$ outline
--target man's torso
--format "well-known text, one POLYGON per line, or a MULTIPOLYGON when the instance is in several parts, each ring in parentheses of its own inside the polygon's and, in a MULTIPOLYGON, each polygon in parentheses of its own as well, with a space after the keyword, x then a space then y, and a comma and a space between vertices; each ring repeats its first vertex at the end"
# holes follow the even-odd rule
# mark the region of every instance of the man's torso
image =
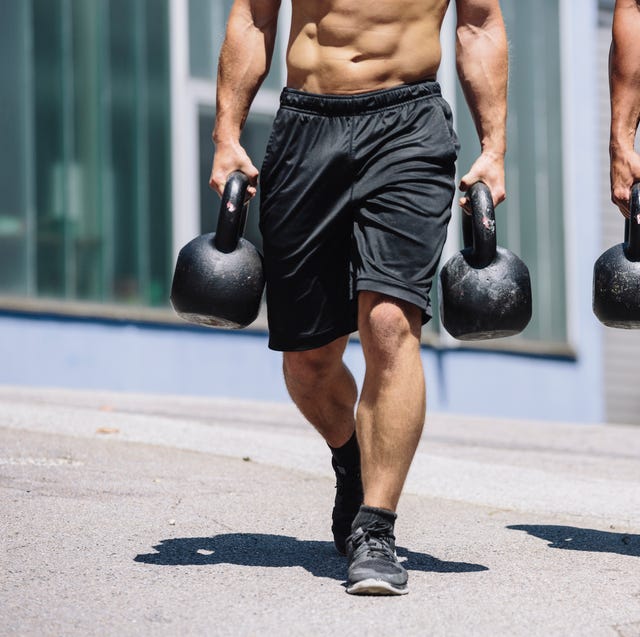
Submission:
POLYGON ((435 77, 440 62, 441 52, 439 37, 442 21, 450 0, 292 0, 292 22, 287 55, 288 87, 315 93, 330 94, 346 94, 364 92, 422 80, 435 77))

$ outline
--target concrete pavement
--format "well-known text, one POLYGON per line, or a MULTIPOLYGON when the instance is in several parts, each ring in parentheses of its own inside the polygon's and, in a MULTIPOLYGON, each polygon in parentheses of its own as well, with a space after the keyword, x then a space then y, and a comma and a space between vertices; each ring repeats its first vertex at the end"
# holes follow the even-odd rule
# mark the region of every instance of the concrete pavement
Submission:
POLYGON ((640 428, 487 420, 431 414, 401 502, 397 527, 399 551, 410 573, 410 594, 401 598, 360 598, 344 593, 345 561, 333 551, 328 523, 334 489, 326 446, 290 405, 6 387, 0 389, 0 635, 485 635, 567 635, 640 636, 640 428))

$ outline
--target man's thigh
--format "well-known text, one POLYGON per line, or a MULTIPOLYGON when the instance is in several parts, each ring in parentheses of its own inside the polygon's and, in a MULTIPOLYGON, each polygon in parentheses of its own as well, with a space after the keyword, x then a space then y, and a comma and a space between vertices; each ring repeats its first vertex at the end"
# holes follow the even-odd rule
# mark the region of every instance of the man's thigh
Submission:
POLYGON ((352 179, 349 169, 349 123, 339 118, 329 118, 281 109, 276 119, 261 174, 261 199, 260 226, 263 238, 269 327, 271 348, 286 351, 307 350, 323 345, 356 329, 356 313, 350 269, 352 234, 350 199, 352 179))

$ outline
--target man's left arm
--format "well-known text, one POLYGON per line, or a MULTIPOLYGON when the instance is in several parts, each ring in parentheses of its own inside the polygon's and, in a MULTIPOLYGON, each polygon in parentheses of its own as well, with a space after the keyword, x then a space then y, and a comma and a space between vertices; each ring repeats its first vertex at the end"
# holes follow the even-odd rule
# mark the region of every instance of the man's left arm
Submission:
MULTIPOLYGON (((506 150, 507 91, 508 75, 508 46, 503 17, 498 0, 456 0, 457 16, 457 31, 456 55, 458 76, 475 124, 481 147, 481 153, 469 170, 461 179, 460 190, 465 191, 475 182, 482 181, 490 188, 495 206, 505 199, 504 157, 506 150)), ((467 208, 467 200, 465 196, 459 201, 463 207, 467 208)))
POLYGON ((640 118, 640 0, 616 0, 613 19, 612 40, 609 61, 610 95, 611 107, 610 152, 611 197, 624 216, 629 217, 629 202, 631 186, 640 180, 640 155, 635 151, 634 144, 640 118))

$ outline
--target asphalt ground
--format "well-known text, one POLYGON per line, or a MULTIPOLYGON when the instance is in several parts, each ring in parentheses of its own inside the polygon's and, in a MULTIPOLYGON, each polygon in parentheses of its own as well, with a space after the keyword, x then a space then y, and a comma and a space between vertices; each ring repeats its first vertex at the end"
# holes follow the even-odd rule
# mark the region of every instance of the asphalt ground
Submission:
POLYGON ((0 635, 528 635, 595 635, 627 637, 640 636, 640 427, 493 420, 430 414, 400 505, 396 529, 398 552, 409 572, 410 595, 392 598, 358 597, 345 594, 346 561, 333 550, 329 525, 334 488, 327 447, 292 406, 211 399, 49 390, 0 387, 0 635))

